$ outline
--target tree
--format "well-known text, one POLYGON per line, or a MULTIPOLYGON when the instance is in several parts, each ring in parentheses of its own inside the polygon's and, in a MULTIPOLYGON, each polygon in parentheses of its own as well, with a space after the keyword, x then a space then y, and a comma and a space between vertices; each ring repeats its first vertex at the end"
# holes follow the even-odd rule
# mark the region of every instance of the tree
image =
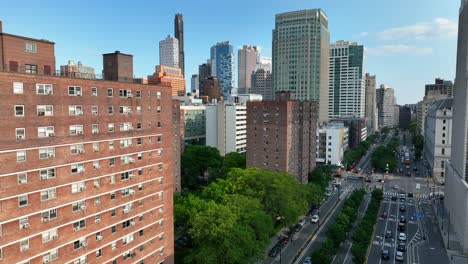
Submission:
POLYGON ((226 176, 229 171, 233 168, 238 168, 245 169, 246 167, 246 156, 242 154, 236 152, 232 152, 227 154, 226 155, 223 159, 222 166, 222 173, 224 177, 226 176))
POLYGON ((187 188, 192 189, 198 189, 202 186, 207 184, 215 179, 217 173, 221 167, 222 163, 222 158, 219 153, 219 150, 215 148, 207 146, 192 145, 188 145, 185 150, 181 157, 182 185, 187 188), (207 179, 204 178, 205 173, 209 173, 210 177, 207 179))

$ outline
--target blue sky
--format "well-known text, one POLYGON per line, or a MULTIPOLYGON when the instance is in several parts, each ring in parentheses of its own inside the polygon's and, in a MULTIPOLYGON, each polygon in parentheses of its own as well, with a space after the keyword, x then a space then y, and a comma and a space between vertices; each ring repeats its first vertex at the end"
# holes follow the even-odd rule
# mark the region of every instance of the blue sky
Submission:
POLYGON ((48 39, 56 43, 56 65, 64 64, 70 59, 94 67, 97 73, 102 70, 102 54, 117 50, 134 55, 134 70, 136 77, 145 76, 154 72, 154 66, 159 63, 158 43, 168 35, 173 35, 173 21, 175 12, 184 14, 185 33, 186 76, 197 73, 199 65, 207 60, 211 45, 229 39, 235 47, 247 44, 261 46, 265 56, 271 56, 271 33, 274 26, 274 15, 282 12, 321 7, 329 17, 329 29, 332 41, 341 40, 357 41, 367 47, 367 71, 377 75, 377 83, 386 83, 395 88, 399 104, 414 103, 422 99, 425 84, 432 82, 436 77, 454 79, 459 0, 453 0, 351 0, 246 0, 224 1, 220 0, 124 1, 40 1, 26 0, 22 1, 1 1, 0 6, 0 18, 3 22, 3 32, 39 38, 48 39))

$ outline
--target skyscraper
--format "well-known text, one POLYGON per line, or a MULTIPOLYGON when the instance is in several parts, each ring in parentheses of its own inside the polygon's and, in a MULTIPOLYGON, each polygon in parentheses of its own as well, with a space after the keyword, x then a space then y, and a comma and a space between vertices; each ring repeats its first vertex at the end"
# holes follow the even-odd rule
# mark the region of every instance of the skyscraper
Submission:
POLYGON ((375 75, 371 75, 367 72, 365 78, 366 82, 366 86, 365 111, 365 116, 369 125, 368 126, 368 133, 371 134, 378 130, 378 116, 376 104, 376 77, 375 75))
POLYGON ((212 76, 211 71, 211 64, 209 61, 206 63, 202 63, 204 64, 199 65, 198 72, 198 76, 199 86, 200 90, 203 85, 203 83, 208 77, 212 76))
POLYGON ((179 56, 178 67, 182 70, 182 74, 185 78, 185 63, 184 42, 184 32, 183 19, 183 15, 181 14, 176 14, 174 20, 174 35, 177 40, 178 40, 178 48, 179 56))
POLYGON ((322 10, 318 9, 313 9, 276 14, 275 25, 273 32, 273 85, 274 91, 291 91, 297 100, 306 100, 317 101, 319 105, 319 121, 326 121, 328 117, 329 47, 330 40, 328 28, 328 18, 322 10))
POLYGON ((167 38, 159 42, 159 53, 160 65, 179 68, 179 41, 175 38, 171 36, 167 36, 167 38))
POLYGON ((445 188, 445 197, 444 204, 448 212, 448 219, 457 235, 463 249, 463 253, 468 253, 468 182, 467 139, 468 135, 467 122, 468 118, 467 114, 468 98, 468 77, 467 73, 468 65, 468 1, 463 0, 460 8, 458 34, 457 60, 456 73, 454 92, 454 98, 452 140, 452 147, 451 160, 447 162, 446 171, 447 178, 445 188))
POLYGON ((365 79, 364 62, 365 58, 364 51, 364 46, 359 45, 355 42, 342 41, 338 41, 330 46, 330 59, 329 92, 329 101, 328 108, 329 118, 339 118, 345 116, 364 117, 365 113, 365 79))
POLYGON ((379 129, 386 127, 394 127, 398 125, 398 118, 397 116, 399 112, 396 105, 396 99, 394 93, 394 89, 385 84, 382 84, 379 89, 376 90, 376 99, 378 111, 378 125, 379 129))
POLYGON ((239 90, 238 91, 240 94, 245 93, 249 93, 251 86, 251 76, 256 67, 258 60, 259 53, 258 52, 257 46, 248 46, 244 45, 241 49, 238 50, 238 84, 237 86, 239 90))
POLYGON ((272 79, 272 75, 271 71, 268 71, 263 68, 257 68, 251 76, 251 87, 249 93, 262 95, 264 101, 269 101, 273 100, 274 96, 273 95, 272 79))
POLYGON ((197 74, 193 74, 191 78, 191 94, 194 95, 198 96, 199 94, 199 75, 197 74))
POLYGON ((221 42, 211 47, 211 74, 219 79, 221 90, 222 95, 226 98, 232 93, 234 94, 238 93, 234 90, 234 56, 233 47, 228 40, 224 42, 221 42))

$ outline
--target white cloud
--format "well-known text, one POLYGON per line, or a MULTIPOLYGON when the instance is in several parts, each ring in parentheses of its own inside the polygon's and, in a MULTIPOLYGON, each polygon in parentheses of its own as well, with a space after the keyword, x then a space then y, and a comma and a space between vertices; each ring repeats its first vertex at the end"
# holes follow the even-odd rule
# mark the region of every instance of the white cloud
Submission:
POLYGON ((408 25, 400 27, 390 28, 377 33, 375 34, 381 39, 386 40, 390 40, 406 38, 421 40, 424 40, 433 38, 448 37, 457 36, 458 26, 456 22, 445 18, 436 18, 430 22, 423 22, 417 23, 413 25, 408 25))
POLYGON ((360 37, 367 37, 369 34, 369 32, 362 32, 357 35, 360 37))
POLYGON ((375 47, 370 47, 366 49, 367 53, 372 56, 385 56, 400 55, 423 56, 431 55, 433 50, 429 47, 420 47, 416 46, 404 45, 398 44, 400 45, 386 45, 375 47))

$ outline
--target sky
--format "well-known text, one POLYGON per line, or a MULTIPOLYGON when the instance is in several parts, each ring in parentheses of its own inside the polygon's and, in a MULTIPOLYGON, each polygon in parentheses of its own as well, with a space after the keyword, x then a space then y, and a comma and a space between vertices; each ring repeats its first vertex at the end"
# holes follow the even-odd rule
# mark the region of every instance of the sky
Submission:
MULTIPOLYGON (((112 1, 108 0, 94 1, 88 0, 74 1, 41 1, 33 0, 15 1, 0 1, 0 18, 3 22, 3 32, 53 41, 55 45, 57 68, 71 59, 95 68, 95 73, 102 73, 102 54, 117 51, 134 55, 134 73, 137 78, 153 74, 155 65, 159 64, 159 41, 170 35, 174 35, 174 14, 179 13, 184 15, 185 53, 185 67, 188 90, 190 85, 190 75, 198 73, 198 66, 209 58, 210 47, 219 42, 229 40, 236 49, 243 45, 259 45, 263 56, 271 57, 271 45, 275 14, 295 10, 321 8, 328 16, 331 41, 343 40, 356 41, 366 47, 366 71, 377 76, 378 85, 384 83, 395 89, 398 104, 415 103, 423 99, 425 84, 434 82, 435 78, 454 80, 458 20, 459 0, 256 0, 173 0, 169 1, 153 0, 112 1)), ((235 64, 237 70, 237 51, 235 64)))

